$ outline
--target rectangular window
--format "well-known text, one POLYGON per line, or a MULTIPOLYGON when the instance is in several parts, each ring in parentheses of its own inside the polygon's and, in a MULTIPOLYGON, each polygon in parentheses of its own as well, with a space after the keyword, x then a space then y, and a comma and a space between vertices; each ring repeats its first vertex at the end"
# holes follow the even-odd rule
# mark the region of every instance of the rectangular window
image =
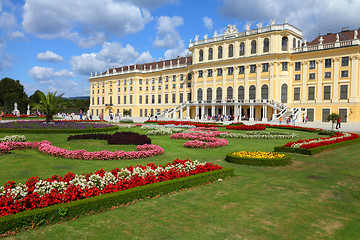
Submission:
POLYGON ((102 91, 103 94, 105 92, 103 88, 102 91))
POLYGON ((147 78, 146 80, 146 85, 150 84, 149 83, 149 80, 147 78))
POLYGON ((168 88, 168 84, 166 84, 165 87, 166 91, 168 88))
POLYGON ((176 94, 174 94, 176 93, 172 94, 172 103, 175 103, 176 101, 176 94))
POLYGON ((112 81, 110 81, 110 87, 112 87, 112 81))
POLYGON ((161 104, 161 94, 159 94, 158 97, 158 104, 161 104))
POLYGON ((348 76, 348 70, 345 70, 341 71, 341 78, 347 78, 348 76))
POLYGON ((245 72, 245 67, 243 66, 239 66, 239 74, 244 74, 245 72))
POLYGON ((183 85, 185 84, 181 83, 180 84, 180 88, 183 88, 183 85))
POLYGON ((134 90, 133 89, 133 87, 130 87, 130 91, 134 90))
POLYGON ((167 75, 165 78, 165 82, 168 82, 169 81, 169 77, 167 75))
POLYGON ((190 91, 188 94, 187 92, 187 100, 190 101, 192 100, 192 96, 190 91))
POLYGON ((301 80, 301 74, 295 74, 295 80, 301 80))
POLYGON ((110 92, 112 92, 112 88, 110 88, 110 92))
POLYGON ((150 90, 149 89, 148 85, 147 87, 146 85, 146 91, 150 90))
POLYGON ((161 85, 159 85, 158 88, 158 90, 161 90, 161 85))
POLYGON ((152 91, 156 90, 155 89, 155 86, 152 86, 152 91))
POLYGON ((132 99, 133 95, 128 96, 130 97, 129 101, 131 105, 132 103, 132 99))
POLYGON ((140 109, 140 117, 143 117, 143 109, 140 109))
POLYGON ((155 95, 151 95, 152 97, 151 103, 154 104, 155 102, 155 95))
POLYGON ((190 72, 188 75, 188 80, 192 80, 192 74, 190 72))
POLYGON ((118 92, 120 92, 120 88, 118 88, 118 92))
POLYGON ((331 72, 325 72, 324 74, 324 78, 327 79, 331 79, 331 72))
POLYGON ((180 81, 181 81, 185 80, 183 78, 183 74, 180 74, 180 81))
POLYGON ((268 72, 269 70, 269 63, 266 63, 262 64, 262 72, 268 72))
POLYGON ((288 63, 286 62, 282 62, 282 71, 288 71, 288 63))
POLYGON ((310 73, 309 76, 310 81, 311 80, 315 79, 315 75, 316 77, 315 73, 310 73))
POLYGON ((125 105, 126 103, 126 96, 124 96, 124 101, 123 101, 125 105))
POLYGON ((142 79, 139 79, 139 84, 142 85, 142 79))
POLYGON ((148 96, 147 94, 145 97, 145 102, 147 105, 149 101, 148 96))
POLYGON ((294 100, 300 100, 300 87, 294 87, 294 100))
POLYGON ((203 72, 204 71, 200 70, 198 72, 198 78, 202 78, 203 76, 203 72))
POLYGON ((233 67, 229 67, 228 70, 228 75, 233 75, 233 67))
POLYGON ((218 68, 217 71, 217 76, 222 76, 222 68, 218 68))
POLYGON ((188 82, 187 87, 191 88, 189 87, 191 87, 191 82, 188 82))
POLYGON ((309 122, 313 122, 314 120, 314 109, 312 108, 308 108, 307 110, 307 114, 308 120, 309 122))
POLYGON ((142 95, 139 95, 139 104, 142 104, 142 95))
POLYGON ((180 103, 183 103, 183 93, 180 93, 179 98, 180 103))
POLYGON ((330 109, 329 108, 325 108, 323 109, 322 110, 322 122, 328 122, 328 120, 327 119, 330 114, 330 109))
POLYGON ((127 82, 127 81, 125 78, 124 83, 125 86, 127 82))
POLYGON ((152 84, 155 84, 155 78, 152 78, 152 84))
POLYGON ((174 90, 176 88, 176 84, 173 84, 172 87, 174 90))
POLYGON ((130 80, 130 85, 134 84, 133 83, 133 80, 131 78, 130 80))
POLYGON ((315 87, 314 86, 310 86, 309 88, 308 86, 308 100, 314 100, 315 98, 315 87))
POLYGON ((315 60, 311 60, 310 62, 309 60, 309 69, 315 69, 316 67, 316 65, 315 60))
POLYGON ((128 88, 124 87, 124 91, 128 90, 126 89, 128 88))
POLYGON ((97 105, 99 105, 99 97, 97 97, 97 105))
POLYGON ((121 99, 120 95, 118 95, 118 105, 120 105, 120 99, 121 99))
POLYGON ((332 64, 332 59, 325 59, 325 68, 331 68, 332 64))
POLYGON ((147 117, 148 115, 148 109, 145 109, 144 112, 144 116, 147 117))
POLYGON ((256 71, 256 65, 254 64, 252 65, 250 65, 250 73, 255 73, 256 71))
POLYGON ((168 94, 165 94, 165 103, 168 103, 168 94))
POLYGON ((102 97, 102 105, 104 105, 105 104, 104 97, 102 97))
POLYGON ((139 91, 142 91, 142 87, 139 87, 139 91))
POLYGON ((324 89, 323 95, 323 99, 326 100, 330 100, 331 96, 331 86, 324 86, 323 91, 324 89))
POLYGON ((349 66, 349 57, 342 57, 341 64, 341 66, 345 67, 343 66, 349 66))
POLYGON ((208 69, 207 72, 207 77, 212 77, 212 69, 208 69))
POLYGON ((176 81, 176 75, 173 75, 173 82, 176 81))
POLYGON ((301 71, 301 62, 295 62, 295 71, 301 71))
POLYGON ((348 85, 340 85, 340 99, 348 99, 348 85))

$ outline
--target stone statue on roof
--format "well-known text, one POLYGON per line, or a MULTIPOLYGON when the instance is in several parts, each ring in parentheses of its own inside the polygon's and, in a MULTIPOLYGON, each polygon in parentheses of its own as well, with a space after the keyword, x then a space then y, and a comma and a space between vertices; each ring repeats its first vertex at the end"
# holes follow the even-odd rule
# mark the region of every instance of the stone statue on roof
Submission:
POLYGON ((207 39, 208 37, 208 35, 206 33, 203 37, 205 38, 203 39, 207 39))
POLYGON ((270 21, 270 25, 273 26, 275 25, 275 20, 277 19, 271 19, 270 21))
POLYGON ((354 39, 358 39, 358 31, 356 29, 354 32, 354 39))
POLYGON ((214 33, 213 37, 216 38, 217 36, 217 31, 214 31, 214 33))
POLYGON ((322 44, 323 44, 323 40, 324 40, 322 36, 319 38, 319 43, 322 44))
POLYGON ((238 30, 235 25, 228 25, 224 33, 226 35, 236 33, 238 32, 238 30))
POLYGON ((339 34, 336 34, 336 42, 339 42, 339 34))
POLYGON ((199 37, 197 34, 195 37, 195 42, 197 42, 199 37))
POLYGON ((250 29, 251 24, 246 24, 245 26, 245 30, 247 31, 251 30, 250 29))
POLYGON ((262 28, 262 23, 261 22, 256 25, 258 29, 262 28))

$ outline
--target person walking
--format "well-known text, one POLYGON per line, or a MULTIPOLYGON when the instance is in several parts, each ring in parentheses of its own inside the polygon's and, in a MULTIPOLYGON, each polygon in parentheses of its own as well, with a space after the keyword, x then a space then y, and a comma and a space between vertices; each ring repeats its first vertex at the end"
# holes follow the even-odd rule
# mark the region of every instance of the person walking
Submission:
POLYGON ((341 118, 338 118, 336 126, 336 130, 337 129, 341 128, 341 118))

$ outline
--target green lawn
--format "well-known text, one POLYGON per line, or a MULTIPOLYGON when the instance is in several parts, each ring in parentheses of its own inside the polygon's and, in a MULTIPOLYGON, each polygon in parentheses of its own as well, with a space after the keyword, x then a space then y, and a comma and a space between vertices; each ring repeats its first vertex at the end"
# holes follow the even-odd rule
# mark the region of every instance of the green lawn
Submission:
MULTIPOLYGON (((121 206, 115 209, 56 224, 40 227, 36 230, 24 231, 8 238, 21 239, 153 239, 356 239, 360 234, 360 165, 359 161, 360 143, 311 156, 291 154, 295 163, 285 167, 254 167, 231 164, 224 160, 226 152, 242 150, 257 150, 272 151, 274 146, 284 144, 290 140, 255 140, 229 139, 229 145, 218 149, 188 149, 181 147, 186 140, 172 140, 167 136, 150 136, 152 143, 162 146, 165 150, 164 155, 146 159, 136 160, 102 161, 71 160, 46 156, 35 150, 14 151, 10 154, 0 156, 0 185, 12 179, 18 182, 25 182, 28 178, 36 175, 44 178, 55 174, 62 175, 70 171, 76 173, 93 172, 101 168, 108 170, 119 167, 149 163, 164 164, 177 158, 212 162, 222 166, 235 168, 235 176, 226 180, 151 199, 143 200, 127 206, 121 206)), ((89 141, 77 140, 66 142, 67 134, 52 134, 30 135, 26 138, 31 141, 50 140, 54 145, 70 149, 85 149, 89 151, 103 150, 133 150, 136 146, 108 146, 105 141, 93 140, 89 141)), ((301 139, 317 137, 315 133, 299 132, 301 139)), ((145 133, 137 127, 129 130, 145 133)), ((271 131, 290 131, 271 129, 271 131)), ((7 134, 0 134, 1 138, 7 134)))

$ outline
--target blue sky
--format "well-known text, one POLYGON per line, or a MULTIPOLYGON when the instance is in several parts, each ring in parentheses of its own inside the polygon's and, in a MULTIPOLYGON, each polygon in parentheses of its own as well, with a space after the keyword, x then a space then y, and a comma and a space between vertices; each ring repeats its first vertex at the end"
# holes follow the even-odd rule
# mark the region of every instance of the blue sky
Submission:
POLYGON ((37 0, 0 0, 0 78, 9 77, 20 81, 25 86, 25 90, 29 96, 36 90, 64 93, 66 97, 90 95, 88 79, 91 72, 102 72, 109 68, 138 63, 150 62, 155 60, 172 58, 186 55, 189 41, 199 35, 201 40, 205 34, 212 36, 215 30, 221 35, 228 24, 235 24, 239 31, 244 31, 244 26, 250 22, 252 29, 261 21, 265 27, 273 17, 277 23, 283 23, 287 17, 289 23, 302 30, 305 38, 310 41, 320 32, 325 35, 328 30, 335 32, 346 26, 352 29, 359 28, 358 14, 360 7, 360 0, 306 0, 300 1, 284 0, 181 0, 37 0))

